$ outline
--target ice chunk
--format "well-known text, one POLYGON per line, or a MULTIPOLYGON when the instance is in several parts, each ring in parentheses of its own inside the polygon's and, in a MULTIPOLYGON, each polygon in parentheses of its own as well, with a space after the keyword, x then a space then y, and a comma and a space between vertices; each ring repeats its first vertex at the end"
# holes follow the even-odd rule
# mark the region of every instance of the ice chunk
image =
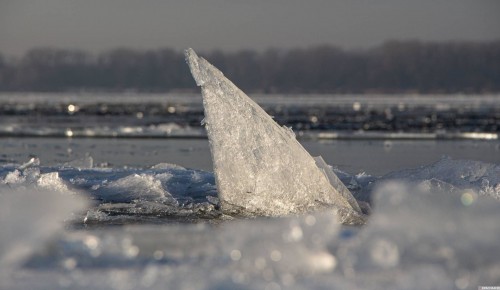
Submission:
MULTIPOLYGON (((260 107, 231 82, 223 74, 204 59, 198 57, 192 49, 187 49, 186 58, 196 83, 202 88, 203 102, 205 113, 205 124, 209 139, 219 197, 221 201, 222 209, 226 212, 250 213, 262 215, 277 216, 303 212, 323 206, 334 206, 343 209, 347 212, 359 212, 359 207, 355 206, 355 200, 346 188, 342 185, 341 192, 333 186, 324 170, 319 168, 314 159, 301 145, 290 130, 280 126, 260 107)), ((334 174, 331 170, 328 174, 334 174)))
POLYGON ((39 166, 40 164, 40 160, 38 158, 34 157, 27 162, 18 167, 19 170, 23 170, 27 168, 35 166, 39 166))
POLYGON ((145 174, 133 174, 112 182, 100 190, 100 197, 106 201, 121 202, 129 202, 133 200, 145 200, 165 202, 175 204, 176 200, 172 197, 170 193, 164 189, 160 181, 153 176, 145 174))
POLYGON ((25 177, 21 175, 21 172, 17 169, 13 171, 8 173, 5 177, 3 183, 8 184, 17 184, 25 182, 25 177))
POLYGON ((384 176, 379 182, 385 182, 389 180, 403 180, 416 183, 420 183, 424 182, 430 185, 436 184, 440 187, 447 185, 455 188, 464 190, 466 189, 471 190, 478 194, 500 199, 500 165, 478 161, 468 160, 456 160, 448 158, 444 158, 433 164, 415 169, 409 169, 396 172, 384 176))
POLYGON ((63 165, 65 167, 75 168, 80 169, 89 169, 93 168, 94 164, 94 161, 92 157, 90 156, 85 156, 85 157, 68 162, 63 165))
POLYGON ((327 177, 332 187, 336 189, 349 203, 355 211, 362 212, 356 200, 348 189, 337 176, 333 171, 330 166, 328 166, 322 157, 320 156, 314 158, 316 162, 316 165, 320 168, 327 177))
POLYGON ((41 174, 38 180, 37 181, 37 185, 41 188, 57 192, 66 193, 75 193, 71 191, 60 177, 58 172, 53 172, 49 173, 41 174))

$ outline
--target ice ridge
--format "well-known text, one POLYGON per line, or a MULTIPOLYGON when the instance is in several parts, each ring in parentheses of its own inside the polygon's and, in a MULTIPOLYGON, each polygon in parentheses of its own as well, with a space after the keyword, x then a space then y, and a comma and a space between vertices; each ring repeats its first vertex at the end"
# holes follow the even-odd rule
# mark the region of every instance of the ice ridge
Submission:
POLYGON ((217 188, 222 210, 231 213, 247 213, 270 216, 279 216, 310 211, 319 208, 336 207, 349 214, 358 214, 362 211, 351 193, 322 160, 315 160, 296 139, 293 131, 286 127, 281 127, 256 103, 206 60, 200 57, 191 49, 187 49, 185 53, 187 62, 197 85, 201 87, 205 114, 205 126, 208 134, 217 188))

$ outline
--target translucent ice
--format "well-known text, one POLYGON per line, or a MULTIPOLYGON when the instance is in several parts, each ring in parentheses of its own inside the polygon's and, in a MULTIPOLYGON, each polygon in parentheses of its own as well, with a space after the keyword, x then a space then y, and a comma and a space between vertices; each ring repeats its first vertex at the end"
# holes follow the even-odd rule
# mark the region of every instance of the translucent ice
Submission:
POLYGON ((93 158, 90 156, 85 156, 85 157, 68 162, 63 165, 66 167, 70 167, 81 169, 88 169, 93 168, 94 162, 93 158))
POLYGON ((154 176, 143 174, 133 174, 112 182, 105 186, 101 191, 102 197, 109 201, 120 202, 125 202, 136 199, 143 199, 156 201, 159 200, 174 203, 176 202, 169 192, 165 191, 159 179, 155 178, 154 176))
POLYGON ((37 182, 38 187, 44 189, 57 192, 66 193, 72 193, 71 191, 60 177, 58 172, 53 172, 49 173, 41 174, 38 179, 37 182))
POLYGON ((204 121, 209 139, 218 191, 222 209, 226 212, 277 216, 305 212, 319 207, 332 206, 342 209, 346 215, 360 213, 359 207, 347 188, 342 184, 331 170, 327 172, 324 167, 320 168, 313 157, 307 152, 295 138, 294 133, 288 128, 279 126, 265 111, 230 81, 218 70, 204 59, 198 57, 192 49, 187 49, 186 58, 197 85, 201 86, 205 113, 204 121))

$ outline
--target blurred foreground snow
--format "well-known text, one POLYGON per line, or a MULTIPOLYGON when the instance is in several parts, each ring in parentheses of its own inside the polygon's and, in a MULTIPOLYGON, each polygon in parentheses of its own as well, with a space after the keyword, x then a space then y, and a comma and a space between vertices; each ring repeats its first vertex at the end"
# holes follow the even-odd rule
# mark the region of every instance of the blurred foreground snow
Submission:
POLYGON ((91 168, 90 162, 75 162, 82 167, 68 166, 44 167, 36 160, 22 166, 12 164, 0 167, 0 229, 1 289, 316 289, 466 289, 500 284, 500 230, 499 221, 500 166, 481 162, 444 159, 435 164, 421 168, 397 172, 378 178, 365 175, 354 176, 335 171, 357 198, 372 202, 373 212, 365 227, 340 226, 336 212, 331 211, 280 218, 235 219, 219 212, 213 173, 167 164, 160 164, 150 169, 125 169, 91 168), (91 206, 81 199, 82 194, 91 200, 91 206), (126 224, 120 227, 110 227, 109 224, 126 224))

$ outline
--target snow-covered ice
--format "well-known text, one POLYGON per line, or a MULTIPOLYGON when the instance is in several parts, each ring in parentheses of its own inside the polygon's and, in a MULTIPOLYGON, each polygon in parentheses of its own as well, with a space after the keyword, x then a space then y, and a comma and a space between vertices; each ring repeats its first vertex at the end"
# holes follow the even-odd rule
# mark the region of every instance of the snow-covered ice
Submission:
POLYGON ((66 165, 46 167, 36 162, 24 167, 13 164, 0 167, 0 223, 2 234, 0 238, 2 289, 224 289, 468 289, 483 285, 498 285, 500 281, 500 228, 498 224, 500 203, 496 198, 500 192, 499 165, 473 161, 445 159, 429 166, 393 173, 377 179, 366 174, 352 175, 335 170, 336 175, 350 187, 355 196, 366 193, 374 208, 367 225, 360 227, 345 227, 338 224, 342 216, 331 210, 289 217, 232 220, 218 210, 214 177, 212 173, 161 163, 149 169, 76 168, 66 165), (92 203, 82 202, 81 196, 86 196, 92 203), (106 227, 116 223, 125 225, 121 227, 106 227), (113 199, 121 194, 125 198, 113 199))

